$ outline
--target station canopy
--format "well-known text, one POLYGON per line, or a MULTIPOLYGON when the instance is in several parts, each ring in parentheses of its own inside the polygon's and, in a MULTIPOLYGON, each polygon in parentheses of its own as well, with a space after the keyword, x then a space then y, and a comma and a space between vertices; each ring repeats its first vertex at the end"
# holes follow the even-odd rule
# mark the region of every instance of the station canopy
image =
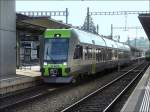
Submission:
POLYGON ((17 32, 20 31, 24 32, 28 32, 40 35, 41 34, 46 30, 46 27, 37 25, 30 23, 29 23, 23 20, 27 20, 31 18, 29 17, 24 15, 18 14, 16 16, 16 26, 17 32))
POLYGON ((140 14, 139 17, 139 19, 147 35, 150 41, 150 14, 140 14))
POLYGON ((43 18, 36 18, 32 19, 24 20, 22 21, 30 24, 32 24, 37 25, 43 27, 45 27, 51 29, 66 29, 64 28, 68 29, 66 28, 71 28, 71 25, 66 24, 62 22, 57 21, 53 19, 43 18))
POLYGON ((45 30, 49 28, 50 29, 56 29, 67 28, 71 28, 72 26, 68 24, 62 23, 64 22, 57 21, 53 19, 51 19, 44 17, 37 18, 33 17, 29 17, 21 14, 17 14, 16 17, 16 26, 17 30, 28 31, 29 31, 33 33, 41 33, 45 31, 45 30))

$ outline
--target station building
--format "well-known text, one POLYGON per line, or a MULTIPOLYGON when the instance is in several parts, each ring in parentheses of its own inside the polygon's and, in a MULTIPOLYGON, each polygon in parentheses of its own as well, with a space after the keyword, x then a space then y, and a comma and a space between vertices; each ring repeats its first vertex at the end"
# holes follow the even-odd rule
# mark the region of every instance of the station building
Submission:
POLYGON ((50 19, 46 17, 29 17, 24 15, 18 14, 16 14, 17 19, 16 20, 16 37, 17 43, 16 58, 16 62, 17 68, 24 66, 26 66, 39 65, 40 63, 40 39, 43 38, 44 31, 49 28, 51 29, 55 29, 70 28, 71 26, 67 24, 51 19, 50 19))

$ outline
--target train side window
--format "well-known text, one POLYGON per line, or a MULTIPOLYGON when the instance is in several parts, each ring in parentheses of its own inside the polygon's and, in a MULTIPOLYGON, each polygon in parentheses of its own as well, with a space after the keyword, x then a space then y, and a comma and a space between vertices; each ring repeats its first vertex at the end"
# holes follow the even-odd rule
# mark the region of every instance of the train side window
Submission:
POLYGON ((88 47, 85 47, 85 60, 89 59, 88 58, 88 54, 89 50, 88 52, 88 47))
POLYGON ((92 59, 92 48, 88 48, 88 59, 92 59))
POLYGON ((101 50, 101 61, 104 61, 104 58, 105 52, 103 48, 101 50))
POLYGON ((100 50, 96 49, 96 60, 99 61, 99 51, 100 50))
POLYGON ((103 49, 103 61, 106 61, 107 59, 107 48, 103 49))
POLYGON ((74 54, 73 59, 82 59, 83 55, 83 47, 79 45, 76 45, 74 54))
POLYGON ((99 61, 102 61, 102 49, 99 49, 99 61))

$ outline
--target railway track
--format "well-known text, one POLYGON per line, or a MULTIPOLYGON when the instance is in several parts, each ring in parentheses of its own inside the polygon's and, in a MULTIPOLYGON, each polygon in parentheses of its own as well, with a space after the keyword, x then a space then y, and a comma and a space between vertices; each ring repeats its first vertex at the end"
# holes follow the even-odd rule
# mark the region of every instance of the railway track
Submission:
POLYGON ((80 100, 76 102, 68 107, 62 110, 61 112, 73 112, 86 111, 90 111, 90 112, 94 111, 98 111, 109 112, 113 106, 119 99, 132 85, 136 80, 145 70, 148 66, 150 64, 146 63, 143 63, 131 69, 122 75, 118 77, 112 81, 108 83, 102 87, 91 93, 80 100))
MULTIPOLYGON (((38 99, 40 97, 51 94, 56 94, 58 91, 60 94, 61 90, 64 91, 64 90, 66 91, 73 88, 73 87, 77 86, 81 84, 82 85, 81 83, 76 85, 74 86, 75 85, 70 86, 72 85, 44 85, 38 86, 34 88, 29 89, 26 91, 16 94, 10 96, 0 97, 0 111, 7 110, 7 109, 11 109, 11 107, 16 107, 16 105, 24 105, 24 103, 26 103, 30 102, 35 99, 38 99)), ((90 81, 85 81, 87 80, 81 82, 83 83, 83 84, 88 82, 90 81)), ((121 73, 122 75, 122 72, 121 73)))
POLYGON ((3 110, 16 105, 19 104, 29 101, 30 101, 39 97, 42 96, 49 94, 53 92, 57 91, 57 90, 62 88, 62 86, 58 85, 60 86, 56 85, 52 86, 44 84, 40 85, 35 87, 29 88, 23 91, 18 93, 18 92, 15 94, 10 95, 6 96, 8 95, 1 97, 0 98, 0 111, 4 111, 3 110))

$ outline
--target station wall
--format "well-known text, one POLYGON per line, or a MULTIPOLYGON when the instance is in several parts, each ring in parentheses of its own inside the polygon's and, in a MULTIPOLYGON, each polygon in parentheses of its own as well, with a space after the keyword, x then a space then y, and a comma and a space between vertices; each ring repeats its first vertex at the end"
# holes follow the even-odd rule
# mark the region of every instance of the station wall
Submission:
POLYGON ((15 4, 15 0, 0 0, 0 75, 7 75, 11 74, 12 75, 16 73, 16 21, 15 4))

